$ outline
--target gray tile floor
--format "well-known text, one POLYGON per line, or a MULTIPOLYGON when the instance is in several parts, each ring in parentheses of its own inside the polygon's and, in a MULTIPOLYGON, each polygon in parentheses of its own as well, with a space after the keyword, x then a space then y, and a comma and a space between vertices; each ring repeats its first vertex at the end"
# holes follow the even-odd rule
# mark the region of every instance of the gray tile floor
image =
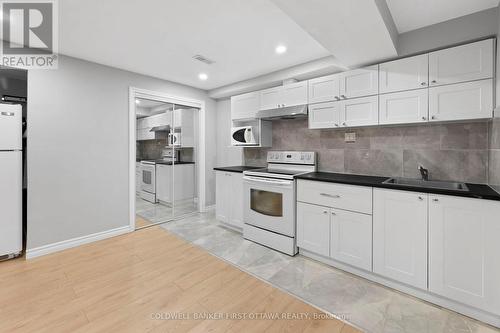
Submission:
POLYGON ((255 243, 243 239, 241 235, 221 225, 215 218, 214 213, 204 213, 160 225, 165 229, 223 259, 245 271, 258 277, 274 285, 323 310, 344 318, 354 325, 368 332, 445 332, 449 333, 462 332, 479 332, 483 333, 500 331, 479 322, 400 293, 334 268, 299 255, 290 257, 255 243))
POLYGON ((173 207, 158 203, 154 204, 136 196, 136 215, 137 215, 148 221, 152 224, 163 222, 170 220, 175 217, 198 211, 197 206, 194 201, 187 201, 180 203, 175 203, 173 207))

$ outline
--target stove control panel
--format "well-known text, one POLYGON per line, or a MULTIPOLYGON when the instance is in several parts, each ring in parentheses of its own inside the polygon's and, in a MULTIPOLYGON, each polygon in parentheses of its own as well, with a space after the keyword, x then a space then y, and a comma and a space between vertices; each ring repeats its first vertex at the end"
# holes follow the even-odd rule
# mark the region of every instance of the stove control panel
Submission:
POLYGON ((305 164, 316 165, 316 157, 315 152, 288 151, 271 151, 267 153, 267 163, 275 163, 298 164, 305 164))

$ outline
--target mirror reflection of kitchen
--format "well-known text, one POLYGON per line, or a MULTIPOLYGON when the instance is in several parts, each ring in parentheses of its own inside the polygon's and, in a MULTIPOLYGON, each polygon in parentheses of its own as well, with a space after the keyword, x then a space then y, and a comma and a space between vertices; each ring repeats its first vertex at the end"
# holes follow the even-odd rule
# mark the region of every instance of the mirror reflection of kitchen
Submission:
POLYGON ((136 108, 136 229, 171 221, 175 218, 198 211, 196 168, 197 148, 198 109, 181 105, 146 99, 137 98, 135 102, 136 108))

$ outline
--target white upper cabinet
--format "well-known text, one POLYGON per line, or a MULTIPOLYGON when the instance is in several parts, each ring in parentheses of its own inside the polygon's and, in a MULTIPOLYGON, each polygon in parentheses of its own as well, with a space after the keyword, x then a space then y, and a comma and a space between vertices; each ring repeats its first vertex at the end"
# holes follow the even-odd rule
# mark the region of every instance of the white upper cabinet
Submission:
POLYGON ((309 106, 308 114, 309 126, 310 129, 331 128, 335 128, 340 126, 341 122, 340 115, 340 102, 327 102, 323 103, 314 104, 309 106))
POLYGON ((321 77, 309 80, 308 88, 309 94, 309 104, 339 100, 340 98, 340 74, 328 75, 330 76, 321 77))
POLYGON ((370 271, 372 270, 372 216, 353 212, 336 209, 332 209, 330 213, 331 215, 331 222, 330 255, 332 258, 350 265, 370 271))
POLYGON ((259 98, 260 96, 259 92, 251 92, 248 93, 231 97, 231 118, 234 120, 246 119, 250 119, 255 118, 256 113, 260 110, 260 102, 259 98))
POLYGON ((398 124, 411 123, 428 122, 428 89, 419 89, 379 95, 379 124, 398 124))
POLYGON ((346 127, 365 126, 378 124, 378 118, 379 114, 378 109, 378 96, 369 96, 371 97, 356 98, 356 99, 341 101, 340 104, 341 122, 341 126, 346 127))
POLYGON ((297 246, 303 249, 325 256, 329 256, 330 242, 330 209, 325 207, 298 202, 297 205, 297 246))
POLYGON ((276 87, 263 90, 259 92, 260 96, 260 110, 265 110, 279 108, 282 103, 283 88, 280 86, 281 87, 276 87))
POLYGON ((289 84, 260 91, 260 110, 265 110, 278 108, 306 104, 308 103, 308 81, 302 81, 298 82, 289 84))
POLYGON ((489 78, 493 78, 493 39, 486 40, 433 52, 429 54, 429 82, 430 86, 434 86, 461 82, 489 78))
POLYGON ((380 92, 381 94, 385 93, 422 88, 426 88, 428 85, 428 54, 424 54, 418 56, 410 57, 379 64, 379 72, 380 92))
POLYGON ((339 77, 340 81, 340 99, 346 99, 374 95, 378 95, 378 65, 375 65, 367 67, 353 70, 340 73, 339 77))
POLYGON ((500 316, 500 241, 500 225, 499 221, 500 211, 500 202, 478 199, 447 196, 430 195, 429 208, 429 290, 434 293, 451 299, 495 314, 500 316))
POLYGON ((294 106, 299 105, 303 105, 308 103, 308 81, 303 81, 284 85, 283 87, 282 103, 281 103, 283 107, 294 106))
POLYGON ((427 233, 428 219, 427 215, 428 201, 428 195, 423 193, 381 189, 373 189, 373 271, 381 275, 409 285, 423 289, 427 289, 427 233))
POLYGON ((429 88, 429 113, 430 121, 446 121, 455 120, 474 119, 491 118, 493 114, 493 84, 492 79, 488 79, 457 84, 429 88))

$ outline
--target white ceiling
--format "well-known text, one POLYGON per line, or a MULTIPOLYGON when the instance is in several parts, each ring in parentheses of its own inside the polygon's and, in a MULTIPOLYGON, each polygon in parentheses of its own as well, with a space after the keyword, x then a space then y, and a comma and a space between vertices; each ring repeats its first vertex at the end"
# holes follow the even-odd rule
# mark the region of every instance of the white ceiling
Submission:
POLYGON ((459 17, 497 6, 500 0, 386 0, 396 26, 399 33, 402 33, 413 30, 459 17))
POLYGON ((303 29, 307 31, 344 65, 353 67, 390 58, 397 56, 396 46, 377 3, 373 0, 271 0, 300 25, 303 29))
POLYGON ((59 2, 60 22, 60 53, 123 69, 177 82, 204 89, 211 89, 330 55, 322 46, 272 3, 267 0, 194 0, 65 0, 59 2), (191 58, 198 53, 217 62, 212 65, 207 65, 191 58), (275 47, 282 43, 288 47, 288 52, 282 55, 275 54, 275 47), (209 79, 203 82, 198 79, 199 72, 207 72, 209 79))

